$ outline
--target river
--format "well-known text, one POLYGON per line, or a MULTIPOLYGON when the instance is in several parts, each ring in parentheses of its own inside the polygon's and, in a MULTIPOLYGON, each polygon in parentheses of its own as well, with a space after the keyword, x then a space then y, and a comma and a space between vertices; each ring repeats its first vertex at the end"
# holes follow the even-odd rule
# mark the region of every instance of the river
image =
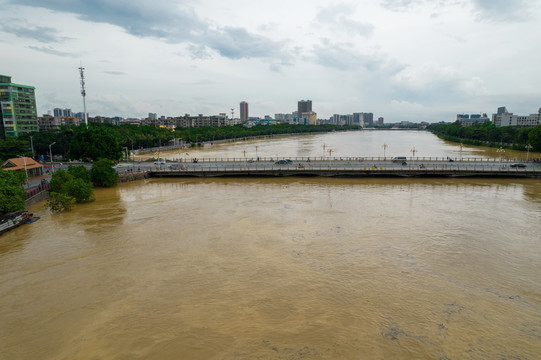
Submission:
MULTIPOLYGON (((181 179, 149 180, 122 184, 114 188, 96 190, 96 202, 76 206, 70 213, 51 214, 39 203, 29 209, 42 219, 0 236, 0 359, 538 359, 541 348, 541 179, 405 179, 253 178, 181 179)), ((425 132, 373 132, 367 145, 360 139, 359 150, 346 151, 355 133, 322 134, 220 145, 220 154, 238 154, 248 143, 257 146, 262 156, 277 156, 275 148, 287 156, 317 156, 322 142, 343 156, 381 156, 389 135, 398 137, 389 143, 388 156, 403 155, 412 145, 438 156, 449 156, 461 150, 425 132), (415 143, 398 148, 400 136, 415 136, 415 143)), ((463 148, 463 156, 480 152, 485 156, 489 149, 463 148)), ((210 148, 189 152, 194 157, 212 156, 210 148)))

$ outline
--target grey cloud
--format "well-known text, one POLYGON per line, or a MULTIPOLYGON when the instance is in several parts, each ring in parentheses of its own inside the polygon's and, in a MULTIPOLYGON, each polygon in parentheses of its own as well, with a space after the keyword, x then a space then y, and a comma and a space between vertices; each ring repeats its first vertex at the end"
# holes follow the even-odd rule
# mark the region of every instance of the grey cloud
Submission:
POLYGON ((493 20, 521 21, 527 19, 529 14, 528 9, 532 1, 528 0, 515 0, 511 1, 507 0, 471 0, 472 3, 478 11, 478 16, 480 20, 486 19, 493 20))
POLYGON ((284 55, 281 45, 263 36, 250 33, 243 29, 230 27, 216 28, 211 24, 200 19, 193 9, 183 5, 182 1, 155 0, 151 2, 139 0, 95 0, 91 1, 83 0, 47 0, 11 0, 15 4, 46 8, 57 11, 73 13, 83 20, 111 24, 121 27, 134 36, 143 37, 154 37, 169 43, 183 43, 196 44, 189 48, 193 57, 204 58, 209 55, 204 48, 209 48, 226 57, 234 59, 257 57, 264 58, 278 58, 284 55))
POLYGON ((252 34, 241 28, 226 27, 219 30, 210 32, 204 35, 201 39, 206 41, 207 45, 218 52, 223 56, 235 59, 257 57, 263 58, 267 57, 271 58, 276 57, 282 53, 282 44, 272 41, 262 36, 252 34))
POLYGON ((403 10, 407 8, 413 3, 417 2, 419 0, 383 0, 381 3, 382 6, 388 9, 392 10, 399 11, 403 10))
POLYGON ((112 75, 126 75, 126 73, 125 72, 117 71, 104 71, 104 73, 112 75))
POLYGON ((28 48, 45 53, 52 55, 66 57, 64 56, 71 57, 76 57, 76 54, 65 52, 60 51, 56 50, 49 46, 45 47, 45 46, 40 47, 34 46, 28 46, 28 48))
POLYGON ((315 62, 321 65, 328 67, 336 68, 343 71, 363 68, 370 71, 375 71, 380 67, 381 61, 376 56, 360 54, 354 51, 352 43, 331 43, 331 41, 327 39, 323 39, 321 45, 314 46, 314 50, 315 62))
POLYGON ((321 8, 316 17, 318 24, 325 24, 329 26, 334 30, 345 32, 349 34, 354 34, 364 36, 371 36, 375 27, 371 24, 367 24, 357 21, 351 19, 350 16, 354 9, 350 4, 341 4, 335 4, 322 9, 321 8))
POLYGON ((496 20, 521 21, 528 18, 528 9, 534 0, 515 0, 511 1, 507 0, 382 0, 381 5, 391 11, 406 11, 415 6, 422 6, 431 7, 440 11, 442 7, 458 5, 471 5, 479 20, 496 20))
POLYGON ((58 31, 56 29, 49 27, 34 27, 12 26, 2 25, 0 29, 5 32, 10 33, 22 38, 30 38, 38 41, 42 43, 59 43, 70 38, 57 35, 58 31))
POLYGON ((188 49, 192 55, 192 59, 207 59, 212 58, 212 56, 207 47, 202 45, 196 44, 189 44, 188 49))

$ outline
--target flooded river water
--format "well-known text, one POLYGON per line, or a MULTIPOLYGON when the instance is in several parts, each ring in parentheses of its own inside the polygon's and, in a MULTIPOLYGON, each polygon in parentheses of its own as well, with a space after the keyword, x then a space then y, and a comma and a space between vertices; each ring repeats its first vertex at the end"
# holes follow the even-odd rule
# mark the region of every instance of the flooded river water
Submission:
MULTIPOLYGON (((541 347, 541 180, 489 179, 401 179, 256 178, 182 179, 152 179, 96 190, 96 202, 77 206, 70 212, 52 215, 39 203, 29 209, 42 219, 0 236, 0 359, 539 359, 541 347)), ((440 144, 442 154, 457 149, 424 132, 426 143, 440 144)), ((257 147, 272 147, 272 140, 264 140, 257 147)), ((379 152, 382 139, 374 139, 379 152)))

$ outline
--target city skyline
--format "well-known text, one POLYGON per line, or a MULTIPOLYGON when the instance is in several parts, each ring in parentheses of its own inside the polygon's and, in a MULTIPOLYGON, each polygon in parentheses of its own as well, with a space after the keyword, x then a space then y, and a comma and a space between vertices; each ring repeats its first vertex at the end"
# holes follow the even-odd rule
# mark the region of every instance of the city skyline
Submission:
POLYGON ((489 113, 503 104, 519 114, 530 114, 539 108, 541 74, 537 69, 539 58, 537 25, 541 17, 541 4, 531 1, 499 2, 480 0, 458 0, 451 2, 428 2, 420 0, 348 2, 310 1, 289 2, 261 1, 256 4, 235 0, 226 4, 212 0, 180 2, 158 1, 151 3, 134 0, 128 5, 106 0, 91 2, 72 1, 0 0, 3 10, 0 28, 4 56, 0 72, 35 87, 38 115, 57 107, 83 111, 78 69, 82 65, 85 69, 87 112, 94 116, 144 117, 150 112, 168 116, 228 113, 243 100, 250 104, 250 113, 259 117, 295 111, 298 99, 311 98, 319 119, 326 119, 337 113, 344 114, 369 111, 390 121, 448 121, 460 113, 489 113))

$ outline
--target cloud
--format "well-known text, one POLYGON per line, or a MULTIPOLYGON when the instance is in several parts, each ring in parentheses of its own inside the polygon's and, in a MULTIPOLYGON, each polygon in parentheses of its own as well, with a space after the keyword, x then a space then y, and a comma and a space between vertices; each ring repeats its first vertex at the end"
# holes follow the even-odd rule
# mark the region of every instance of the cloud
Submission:
MULTIPOLYGON (((59 43, 69 39, 68 37, 58 36, 58 30, 50 27, 45 27, 39 26, 35 27, 9 26, 5 25, 0 26, 0 30, 14 35, 21 38, 28 38, 36 40, 42 43, 59 43)), ((19 22, 19 20, 13 20, 8 23, 16 22, 15 21, 19 22)))
POLYGON ((479 19, 481 20, 485 19, 494 20, 521 21, 527 19, 529 15, 529 11, 528 10, 532 2, 529 0, 516 0, 512 1, 506 0, 470 0, 476 10, 479 19))
POLYGON ((123 28, 127 33, 139 37, 148 37, 157 38, 168 43, 186 43, 191 44, 190 49, 192 56, 196 58, 205 58, 209 56, 207 49, 211 49, 223 56, 231 59, 252 58, 279 58, 284 56, 282 45, 263 36, 251 33, 242 28, 234 27, 216 27, 212 24, 201 19, 192 8, 184 5, 179 0, 175 3, 165 0, 155 0, 151 2, 139 0, 95 0, 91 1, 83 0, 51 0, 47 1, 37 0, 20 0, 11 2, 34 7, 47 8, 55 11, 72 13, 86 21, 111 24, 123 28))
POLYGON ((367 24, 357 21, 351 19, 351 16, 355 9, 353 5, 341 3, 342 4, 335 4, 321 9, 316 16, 316 26, 324 24, 331 28, 333 31, 337 31, 345 33, 349 35, 358 35, 367 37, 373 34, 374 30, 374 26, 371 24, 367 24))
POLYGON ((507 0, 383 0, 381 5, 388 10, 401 12, 411 10, 416 6, 423 7, 429 7, 441 12, 443 7, 454 6, 469 7, 477 16, 479 21, 486 20, 522 21, 528 18, 529 14, 529 9, 534 1, 530 0, 515 0, 511 1, 507 0))
POLYGON ((270 58, 274 57, 278 54, 282 54, 282 44, 278 42, 272 41, 262 36, 252 34, 241 28, 229 27, 225 27, 219 30, 210 32, 200 37, 203 43, 215 50, 223 56, 233 59, 248 58, 256 57, 257 58, 270 58))
POLYGON ((352 42, 334 42, 326 38, 321 40, 321 44, 314 45, 313 52, 313 58, 314 62, 324 66, 338 69, 343 71, 352 70, 358 70, 365 69, 371 71, 379 69, 382 63, 381 59, 376 55, 361 54, 356 51, 352 42))
POLYGON ((104 71, 104 73, 112 75, 128 75, 124 72, 118 71, 104 71))
POLYGON ((55 49, 49 46, 45 47, 45 46, 40 47, 36 46, 26 46, 30 49, 45 53, 52 55, 64 57, 66 56, 71 57, 77 57, 77 55, 72 53, 64 52, 55 49))

